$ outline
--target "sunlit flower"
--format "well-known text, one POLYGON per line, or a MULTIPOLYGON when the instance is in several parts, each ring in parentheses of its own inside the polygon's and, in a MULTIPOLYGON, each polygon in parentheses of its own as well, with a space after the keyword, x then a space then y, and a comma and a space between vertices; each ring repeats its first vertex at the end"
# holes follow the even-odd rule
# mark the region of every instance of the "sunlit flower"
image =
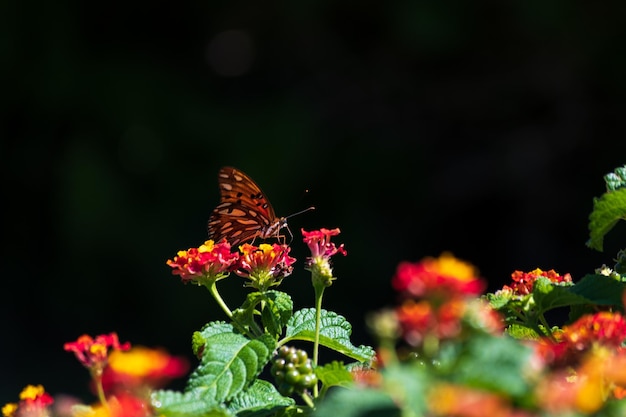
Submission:
POLYGON ((396 312, 398 320, 402 329, 402 333, 405 340, 410 344, 414 346, 422 344, 426 338, 431 337, 439 339, 448 339, 457 336, 461 330, 461 320, 466 310, 466 302, 462 299, 458 298, 454 298, 435 306, 426 300, 420 301, 408 300, 399 307, 396 312))
POLYGON ((235 273, 240 276, 250 280, 248 285, 259 290, 264 291, 273 286, 279 285, 286 276, 290 275, 293 269, 293 264, 296 259, 289 256, 290 247, 286 245, 270 244, 261 244, 257 247, 246 243, 239 247, 241 254, 235 273))
POLYGON ((122 388, 127 390, 148 387, 152 389, 164 387, 169 380, 183 376, 188 371, 189 365, 186 359, 170 355, 162 349, 153 349, 139 346, 127 351, 111 351, 108 362, 109 366, 105 369, 103 377, 103 386, 106 393, 122 388))
POLYGON ((215 244, 213 240, 209 240, 197 248, 191 248, 185 251, 179 251, 173 260, 168 260, 167 263, 172 269, 173 275, 179 275, 184 283, 190 282, 194 282, 200 285, 210 282, 214 282, 228 276, 231 271, 236 265, 239 255, 237 252, 231 253, 231 246, 225 241, 215 244))
POLYGON ((430 412, 429 415, 435 416, 456 417, 503 417, 511 415, 511 407, 505 398, 494 393, 457 385, 449 384, 444 384, 435 385, 430 391, 427 398, 427 405, 430 412))
POLYGON ((605 347, 600 347, 586 354, 580 364, 574 367, 564 368, 550 374, 539 382, 536 392, 539 405, 548 412, 558 414, 562 413, 566 414, 575 411, 589 415, 599 410, 608 399, 612 389, 614 394, 620 395, 621 389, 626 381, 626 358, 623 353, 616 353, 605 347))
POLYGON ((383 377, 381 373, 377 370, 375 368, 363 366, 354 366, 350 372, 352 376, 354 383, 359 386, 377 388, 381 386, 383 382, 383 377))
POLYGON ((444 253, 438 258, 426 258, 417 263, 403 262, 398 265, 396 273, 392 281, 392 285, 396 290, 404 292, 409 295, 417 297, 437 295, 450 296, 458 295, 471 296, 480 294, 486 286, 485 282, 477 276, 477 271, 472 265, 456 258, 448 253, 444 253))
POLYGON ((595 314, 585 315, 581 317, 575 322, 562 328, 562 330, 553 334, 555 341, 543 337, 536 342, 536 351, 545 364, 555 368, 576 366, 591 351, 597 348, 606 348, 616 351, 623 351, 622 344, 626 339, 626 319, 620 313, 604 311, 595 314))
POLYGON ((84 406, 72 409, 72 417, 151 417, 155 415, 148 399, 134 396, 127 393, 120 393, 109 398, 107 406, 101 404, 97 404, 92 406, 84 406))
POLYGON ((48 417, 50 414, 49 408, 54 402, 53 398, 47 393, 42 385, 32 386, 34 385, 27 385, 22 391, 19 396, 20 400, 18 403, 10 403, 2 407, 2 413, 4 417, 48 417))
POLYGON ((626 339, 626 319, 619 312, 612 312, 604 311, 591 315, 585 315, 572 324, 564 327, 561 339, 565 342, 573 349, 579 351, 588 349, 591 345, 596 344, 614 348, 619 347, 626 339))
POLYGON ((515 271, 511 274, 512 282, 510 286, 504 286, 502 290, 512 291, 514 295, 523 296, 530 294, 532 292, 535 281, 540 277, 545 277, 555 284, 572 284, 572 279, 570 274, 560 275, 554 270, 544 271, 538 268, 529 272, 515 271))
POLYGON ((115 350, 127 350, 131 348, 128 342, 121 344, 116 333, 111 333, 107 335, 99 335, 94 339, 88 335, 82 335, 74 342, 69 342, 64 345, 64 350, 73 352, 78 360, 82 364, 93 372, 101 372, 106 365, 110 349, 115 350))
POLYGON ((312 278, 314 286, 327 287, 331 285, 334 279, 330 259, 333 256, 337 254, 348 255, 343 244, 337 246, 330 241, 332 236, 336 236, 341 233, 339 228, 331 229, 320 228, 322 229, 308 232, 301 228, 303 239, 311 251, 311 256, 306 259, 305 268, 312 272, 312 278))

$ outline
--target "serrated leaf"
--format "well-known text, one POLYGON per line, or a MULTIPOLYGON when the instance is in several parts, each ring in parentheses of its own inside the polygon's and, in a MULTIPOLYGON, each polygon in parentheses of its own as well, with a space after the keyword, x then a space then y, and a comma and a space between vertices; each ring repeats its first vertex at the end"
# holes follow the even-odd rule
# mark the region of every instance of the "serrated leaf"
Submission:
POLYGON ((264 295, 265 306, 262 312, 262 321, 266 331, 276 337, 280 336, 284 328, 293 314, 293 302, 290 296, 284 292, 276 291, 266 291, 264 295))
POLYGON ((536 331, 525 326, 517 324, 513 324, 508 326, 507 327, 505 332, 514 339, 531 340, 538 340, 541 336, 536 331))
POLYGON ((334 361, 323 366, 315 368, 315 374, 322 383, 325 390, 332 386, 341 386, 346 387, 353 384, 353 378, 351 372, 340 362, 334 361))
POLYGON ((202 355, 203 350, 206 344, 206 339, 210 337, 215 334, 225 333, 229 333, 233 331, 232 325, 222 321, 217 321, 208 323, 199 331, 195 331, 192 336, 192 350, 195 355, 200 358, 202 355))
POLYGON ((533 285, 533 290, 532 294, 538 314, 542 314, 549 310, 561 307, 585 304, 589 302, 587 299, 571 291, 573 286, 558 285, 552 282, 548 279, 544 277, 538 277, 533 285))
POLYGON ((186 390, 194 392, 197 397, 209 401, 221 403, 230 399, 247 387, 260 372, 268 361, 271 353, 275 348, 275 341, 271 336, 265 335, 259 339, 249 340, 244 336, 234 332, 230 325, 230 332, 226 332, 227 327, 220 324, 214 328, 204 328, 202 332, 205 342, 201 363, 190 376, 186 390))
POLYGON ((152 406, 158 411, 158 415, 168 417, 233 417, 234 415, 222 406, 213 402, 209 402, 199 398, 191 392, 185 393, 177 392, 166 390, 161 390, 152 392, 151 400, 152 406))
POLYGON ((621 188, 614 191, 605 193, 599 198, 594 199, 594 205, 592 213, 590 215, 589 229, 590 233, 590 237, 586 245, 599 251, 603 251, 603 241, 604 237, 615 225, 621 219, 626 219, 626 188, 621 188))
MULTIPOLYGON (((352 327, 348 321, 342 316, 330 311, 321 310, 320 344, 328 348, 361 362, 367 362, 371 361, 375 353, 372 347, 363 345, 356 347, 351 343, 350 338, 352 327)), ((293 340, 304 340, 313 342, 315 338, 315 309, 313 308, 298 310, 289 321, 287 326, 285 340, 284 338, 283 343, 293 340)))
POLYGON ((266 381, 257 379, 250 387, 238 394, 233 399, 228 405, 228 410, 240 417, 261 417, 275 414, 279 409, 294 405, 295 401, 291 398, 282 396, 271 383, 266 381))

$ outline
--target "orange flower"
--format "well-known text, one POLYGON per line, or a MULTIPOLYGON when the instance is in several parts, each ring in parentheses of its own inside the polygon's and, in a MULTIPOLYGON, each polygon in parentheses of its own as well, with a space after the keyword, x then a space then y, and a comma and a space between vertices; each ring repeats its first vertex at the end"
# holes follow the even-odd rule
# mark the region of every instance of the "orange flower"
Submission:
POLYGON ((503 417, 511 415, 511 407, 505 399, 493 393, 456 385, 448 384, 439 384, 432 389, 427 398, 427 404, 432 416, 459 417, 503 417))
POLYGON ((594 344, 598 344, 615 348, 619 347, 626 338, 626 320, 620 313, 604 311, 591 315, 585 315, 580 318, 574 323, 568 326, 564 326, 562 336, 562 340, 568 344, 571 348, 577 351, 582 351, 587 349, 594 344))
POLYGON ((101 371, 106 365, 110 347, 114 350, 126 350, 130 349, 130 343, 120 344, 116 333, 111 333, 107 335, 99 335, 94 339, 88 335, 82 335, 74 342, 69 342, 64 345, 65 351, 72 351, 81 363, 92 371, 101 371))
POLYGON ((2 413, 4 417, 46 417, 50 416, 49 407, 54 401, 52 397, 47 393, 42 385, 32 386, 34 385, 27 385, 22 391, 19 396, 20 400, 19 403, 10 403, 2 407, 2 413))
POLYGON ((231 246, 225 241, 215 244, 213 240, 209 240, 197 248, 191 248, 185 251, 179 251, 173 260, 168 260, 167 265, 173 268, 172 273, 180 276, 183 283, 192 282, 202 284, 205 280, 213 282, 227 277, 239 258, 239 254, 235 252, 231 254, 231 246))
POLYGON ((514 295, 519 295, 521 296, 530 294, 533 290, 534 282, 540 277, 544 277, 555 283, 572 283, 571 275, 568 273, 562 276, 553 270, 545 271, 538 268, 530 272, 514 271, 511 276, 513 281, 510 286, 504 286, 503 290, 507 291, 512 291, 514 295))
POLYGON ((448 339, 457 336, 461 330, 461 320, 466 310, 466 301, 457 297, 442 303, 435 308, 429 301, 420 301, 408 300, 398 308, 396 312, 398 321, 402 329, 403 335, 406 341, 411 345, 416 346, 422 343, 426 337, 433 336, 439 339, 448 339))
POLYGON ((257 247, 246 243, 240 246, 241 255, 235 273, 240 276, 250 280, 249 286, 259 289, 263 291, 268 289, 269 287, 279 285, 283 278, 291 274, 295 258, 289 256, 290 247, 286 245, 270 244, 261 244, 257 247))
POLYGON ((457 295, 472 296, 480 294, 486 286, 485 282, 477 276, 477 271, 472 265, 456 258, 448 253, 444 253, 438 258, 426 258, 417 263, 403 262, 398 265, 392 284, 395 289, 416 297, 429 297, 433 295, 446 296, 457 295))
POLYGON ((145 387, 154 388, 162 388, 171 379, 183 376, 188 370, 189 366, 185 358, 172 356, 160 349, 152 349, 139 346, 125 352, 119 351, 112 352, 109 357, 109 366, 105 369, 103 377, 103 387, 106 392, 117 391, 121 389, 140 389, 145 387))

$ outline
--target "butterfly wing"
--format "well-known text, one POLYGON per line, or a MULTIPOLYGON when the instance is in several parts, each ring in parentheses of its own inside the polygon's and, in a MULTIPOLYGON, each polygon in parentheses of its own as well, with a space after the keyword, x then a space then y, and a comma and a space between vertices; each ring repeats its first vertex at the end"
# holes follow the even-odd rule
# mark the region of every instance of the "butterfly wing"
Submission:
POLYGON ((220 203, 213 211, 208 222, 209 238, 217 242, 226 239, 232 246, 259 237, 266 237, 266 231, 272 229, 275 224, 279 222, 269 201, 258 185, 245 173, 232 167, 224 167, 219 171, 218 182, 220 193, 220 203))

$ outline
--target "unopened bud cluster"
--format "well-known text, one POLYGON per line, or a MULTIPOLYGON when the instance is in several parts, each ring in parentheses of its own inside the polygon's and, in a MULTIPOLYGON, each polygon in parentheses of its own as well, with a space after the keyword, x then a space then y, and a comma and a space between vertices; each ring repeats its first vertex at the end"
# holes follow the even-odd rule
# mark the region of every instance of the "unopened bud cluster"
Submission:
POLYGON ((284 346, 279 349, 278 353, 273 362, 271 372, 277 383, 279 392, 283 395, 289 396, 294 393, 302 393, 306 390, 312 388, 317 382, 317 378, 314 372, 312 363, 305 351, 291 347, 284 346))

